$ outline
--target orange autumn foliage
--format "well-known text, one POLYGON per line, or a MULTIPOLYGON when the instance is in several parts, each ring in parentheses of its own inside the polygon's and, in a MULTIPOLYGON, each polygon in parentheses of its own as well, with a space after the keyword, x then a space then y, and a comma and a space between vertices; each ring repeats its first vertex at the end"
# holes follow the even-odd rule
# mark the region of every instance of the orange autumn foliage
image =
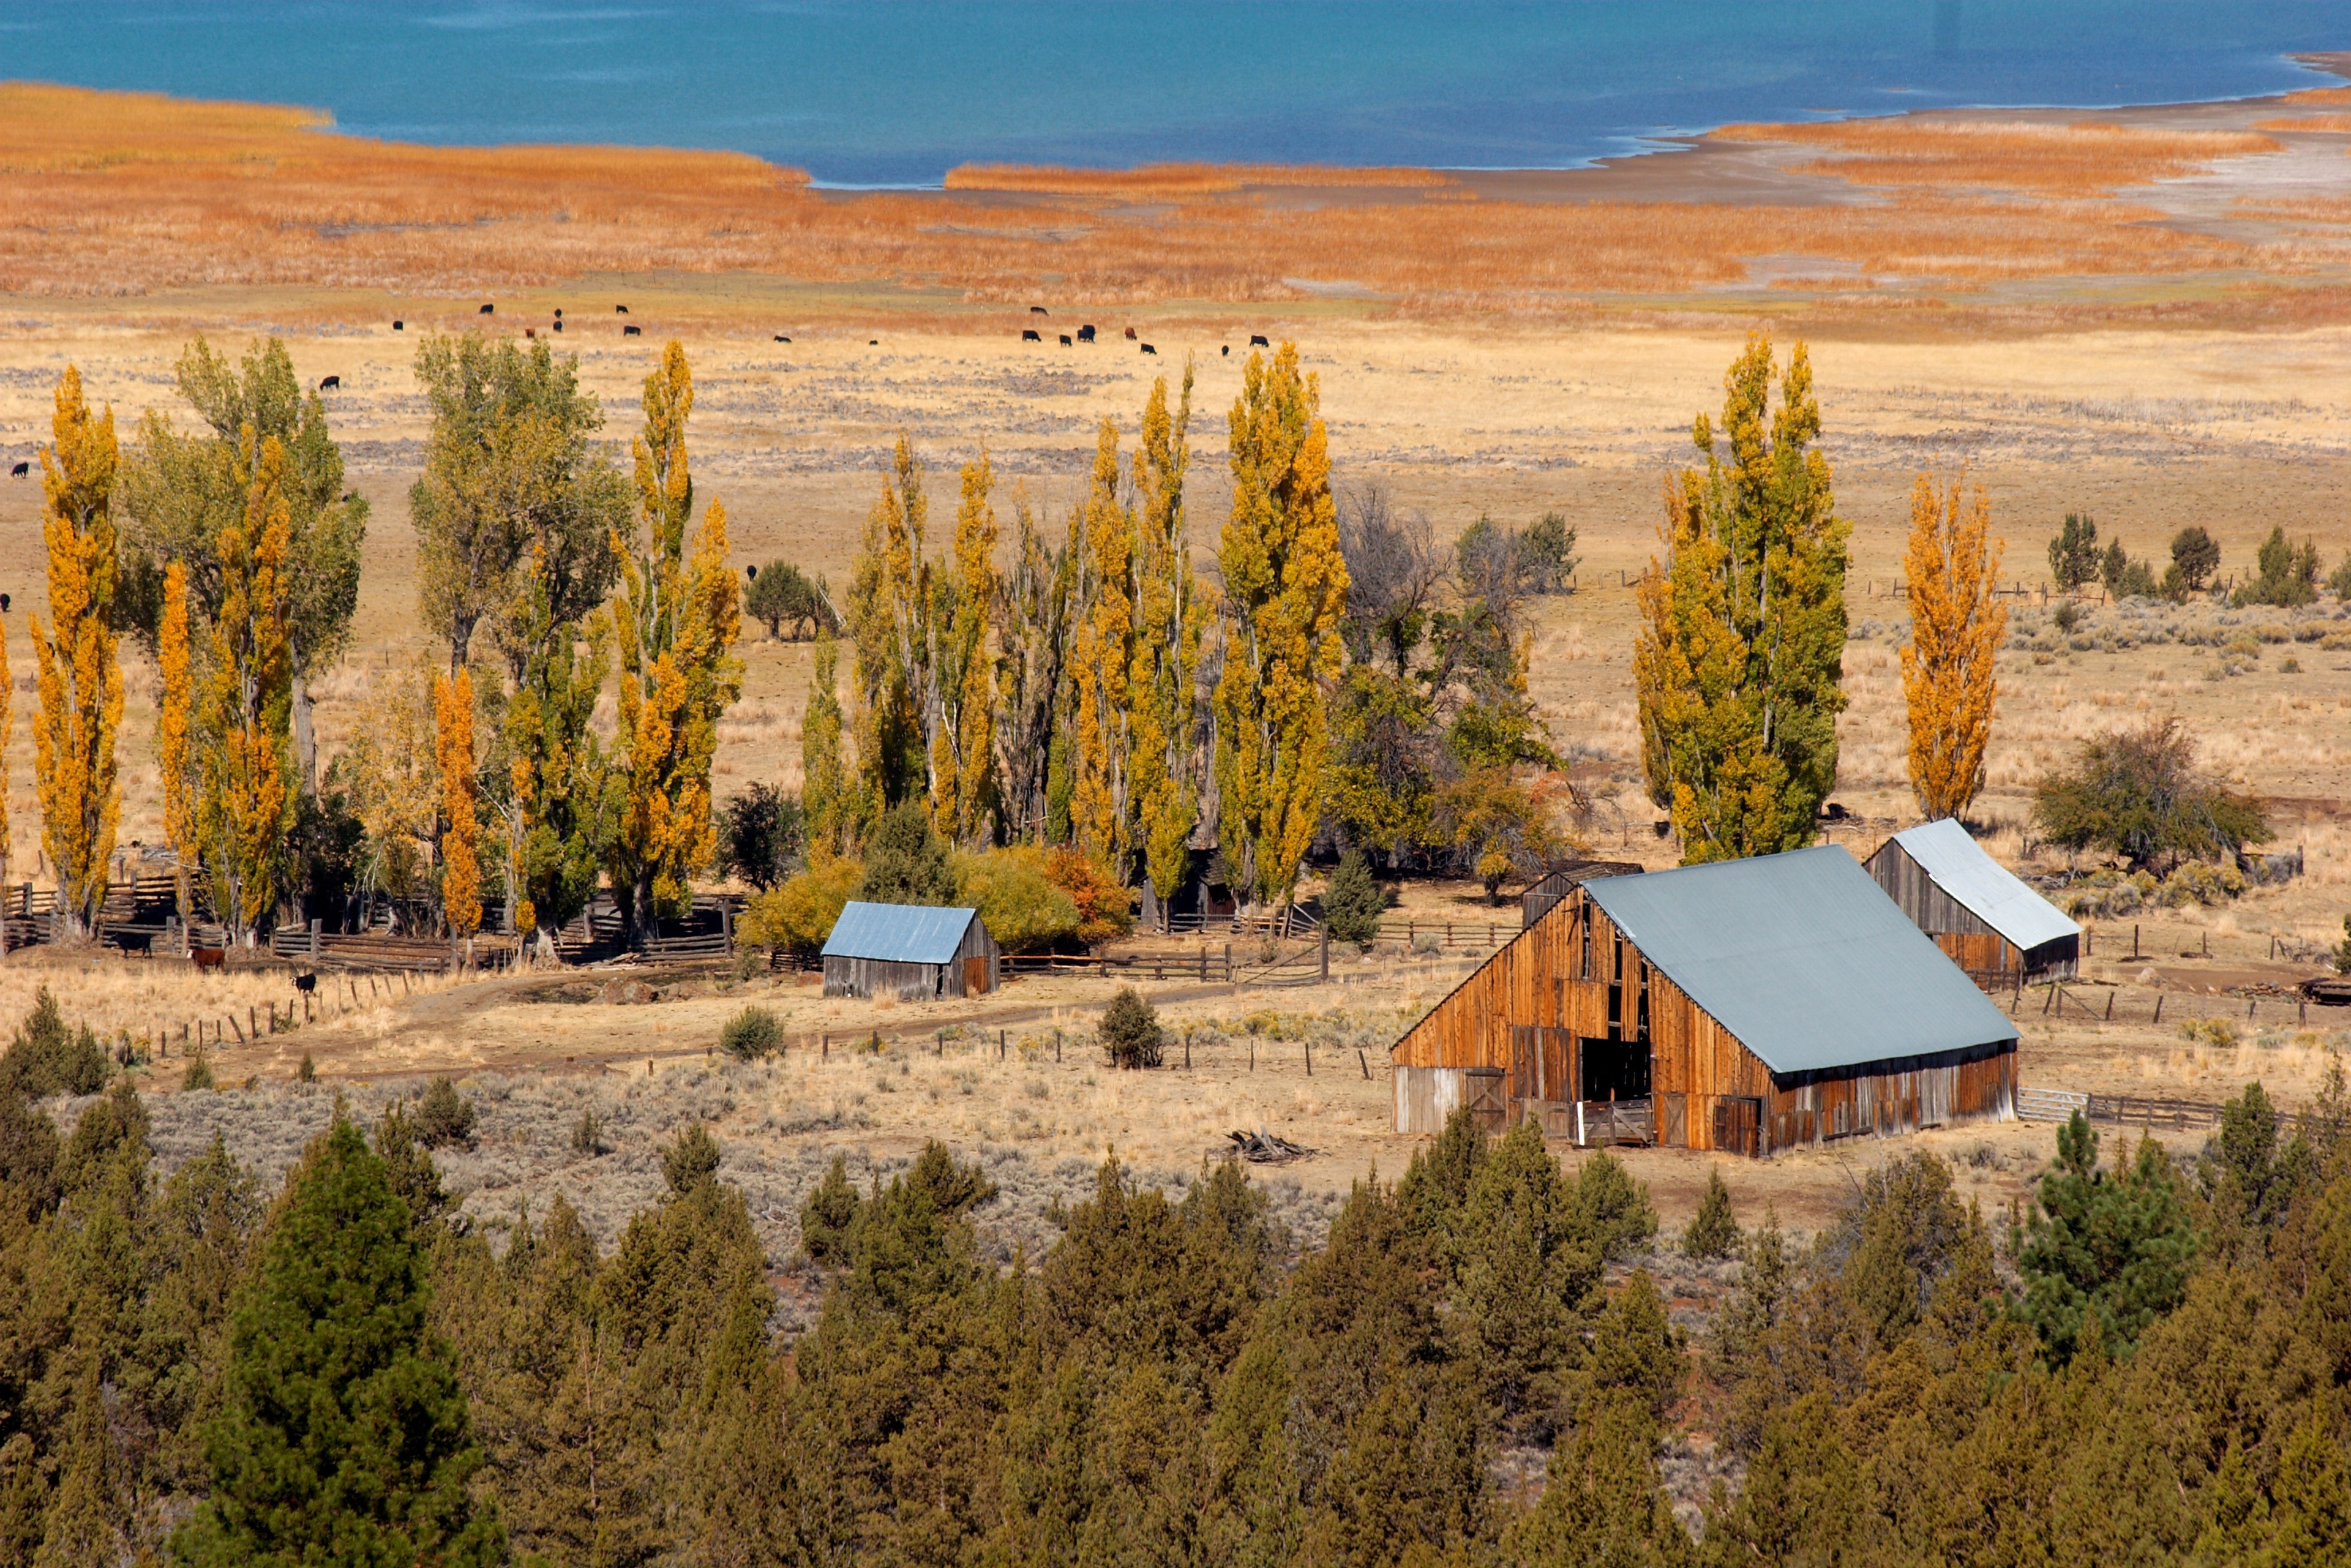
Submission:
POLYGON ((111 618, 117 575, 116 538, 110 507, 119 455, 111 410, 92 415, 77 369, 68 365, 56 390, 51 444, 40 450, 45 501, 43 526, 51 629, 45 636, 38 616, 28 617, 38 669, 36 747, 45 845, 57 878, 57 911, 73 933, 92 931, 105 898, 120 809, 115 747, 125 695, 111 618))
POLYGON ((1908 765, 1920 810, 1930 819, 1959 816, 1973 800, 1984 783, 1985 758, 1996 697, 1996 656, 2006 631, 2007 612, 1996 595, 2003 541, 1991 536, 1990 502, 1980 486, 1964 500, 1964 473, 1940 491, 1928 476, 1919 475, 1911 496, 1912 528, 1905 563, 1912 620, 1912 639, 1900 652, 1909 727, 1908 765))
POLYGON ((470 936, 480 928, 482 915, 479 847, 480 827, 475 807, 475 777, 473 743, 473 688, 469 672, 461 668, 453 677, 435 674, 434 682, 436 756, 445 824, 442 836, 442 905, 450 934, 455 937, 470 936))

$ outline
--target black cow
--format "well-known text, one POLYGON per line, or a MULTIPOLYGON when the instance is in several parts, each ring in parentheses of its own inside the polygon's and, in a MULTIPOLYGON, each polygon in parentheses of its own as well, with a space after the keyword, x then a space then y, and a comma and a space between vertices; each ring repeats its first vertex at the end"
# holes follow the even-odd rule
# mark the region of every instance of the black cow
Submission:
POLYGON ((495 313, 495 304, 486 303, 479 308, 478 313, 482 315, 490 315, 495 313))
POLYGON ((1035 329, 1030 329, 1022 330, 1021 340, 1025 342, 1041 342, 1040 334, 1035 329))
POLYGON ((1270 347, 1269 340, 1263 335, 1258 334, 1252 334, 1249 340, 1250 347, 1265 348, 1270 347))
POLYGON ((1141 353, 1155 356, 1156 352, 1155 346, 1148 342, 1144 342, 1140 345, 1141 353))
POLYGON ((787 335, 778 334, 774 336, 774 341, 779 343, 789 344, 792 340, 790 337, 787 335))
POLYGON ((317 985, 316 974, 300 973, 294 976, 294 987, 299 992, 307 995, 315 992, 317 985))
POLYGON ((319 391, 340 389, 340 375, 329 375, 321 379, 319 384, 319 391))
POLYGON ((552 323, 552 330, 559 334, 564 329, 564 324, 562 320, 559 319, 552 323))
POLYGON ((746 564, 747 581, 755 582, 759 570, 756 564, 746 564))
POLYGON ((1096 329, 1092 324, 1081 325, 1076 335, 1078 341, 1090 344, 1095 341, 1096 329))
POLYGON ((878 340, 871 340, 868 346, 878 346, 878 340))
POLYGON ((614 309, 616 314, 629 314, 629 308, 624 304, 616 304, 614 309))
POLYGON ((1066 347, 1072 346, 1072 340, 1070 335, 1061 333, 1059 337, 1060 346, 1066 347))
POLYGON ((15 477, 23 477, 28 475, 30 466, 29 462, 21 461, 15 464, 10 470, 11 476, 15 477))
POLYGON ((392 329, 395 331, 404 331, 404 320, 399 319, 395 319, 392 323, 392 329))
POLYGON ((633 325, 628 325, 623 328, 623 337, 632 337, 641 336, 641 329, 633 325))
POLYGON ((1123 336, 1127 340, 1135 340, 1137 337, 1137 331, 1134 327, 1129 327, 1124 329, 1123 336))
POLYGON ((1032 305, 1029 308, 1030 313, 1042 316, 1050 314, 1046 307, 1032 305))
POLYGON ((0 613, 5 613, 10 607, 10 597, 7 593, 0 592, 0 613))
POLYGON ((558 307, 553 312, 554 317, 559 320, 563 315, 563 310, 558 307))
POLYGON ((525 332, 527 340, 535 340, 536 333, 534 328, 527 327, 525 332))
POLYGON ((1222 345, 1220 348, 1220 356, 1228 357, 1230 351, 1229 345, 1222 345))

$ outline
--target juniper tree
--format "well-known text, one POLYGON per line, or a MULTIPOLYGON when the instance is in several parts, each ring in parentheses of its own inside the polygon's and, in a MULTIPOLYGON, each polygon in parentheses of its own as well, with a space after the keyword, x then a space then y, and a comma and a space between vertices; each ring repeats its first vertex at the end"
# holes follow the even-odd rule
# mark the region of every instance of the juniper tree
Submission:
POLYGON ((505 1552, 496 1515, 476 1503, 468 1485, 483 1461, 447 1350, 426 1327, 431 1294, 426 1260, 386 1168, 347 1119, 339 1118, 305 1157, 233 1318, 223 1406, 204 1436, 212 1490, 176 1542, 183 1560, 198 1564, 292 1564, 325 1560, 495 1563, 505 1552))

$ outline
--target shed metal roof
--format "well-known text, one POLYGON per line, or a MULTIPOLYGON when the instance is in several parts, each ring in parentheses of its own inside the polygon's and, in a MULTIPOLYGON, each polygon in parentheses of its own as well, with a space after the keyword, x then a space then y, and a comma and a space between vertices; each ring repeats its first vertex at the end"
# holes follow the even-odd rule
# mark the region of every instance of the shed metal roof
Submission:
POLYGON ((2020 949, 2029 950, 2048 942, 2079 935, 2080 927, 2019 878, 1990 857, 1954 819, 1943 819, 1896 833, 1893 838, 1938 886, 2020 949))
POLYGON ((1583 889, 1647 959, 1776 1073, 1802 1072, 1948 1051, 2018 1039, 2018 1030, 1896 904, 1842 846, 1823 846, 1780 854, 1591 882, 1583 889))
POLYGON ((822 956, 916 964, 944 964, 953 961, 977 912, 971 908, 897 905, 852 901, 845 904, 822 949, 822 956))

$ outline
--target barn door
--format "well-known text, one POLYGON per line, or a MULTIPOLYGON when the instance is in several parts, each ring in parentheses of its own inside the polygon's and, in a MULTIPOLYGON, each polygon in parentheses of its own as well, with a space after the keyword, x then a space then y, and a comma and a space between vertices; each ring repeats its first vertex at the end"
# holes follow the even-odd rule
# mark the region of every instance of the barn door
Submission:
POLYGON ((966 995, 980 995, 988 992, 988 958, 984 955, 965 957, 964 962, 964 989, 966 995))
POLYGON ((1658 1096, 1659 1118, 1658 1141, 1663 1147, 1687 1147, 1687 1094, 1670 1092, 1658 1096))
POLYGON ((1471 1068, 1464 1070, 1467 1103, 1478 1126, 1489 1135, 1499 1135, 1507 1131, 1508 1105, 1504 1071, 1498 1068, 1471 1068))
POLYGON ((1751 1097, 1724 1096, 1717 1099, 1714 1110, 1714 1145, 1718 1151, 1740 1154, 1752 1157, 1761 1155, 1761 1099, 1751 1097))
POLYGON ((1514 1097, 1522 1100, 1540 1100, 1545 1097, 1540 1088, 1541 1047, 1538 1026, 1514 1024, 1511 1028, 1511 1090, 1514 1097))

